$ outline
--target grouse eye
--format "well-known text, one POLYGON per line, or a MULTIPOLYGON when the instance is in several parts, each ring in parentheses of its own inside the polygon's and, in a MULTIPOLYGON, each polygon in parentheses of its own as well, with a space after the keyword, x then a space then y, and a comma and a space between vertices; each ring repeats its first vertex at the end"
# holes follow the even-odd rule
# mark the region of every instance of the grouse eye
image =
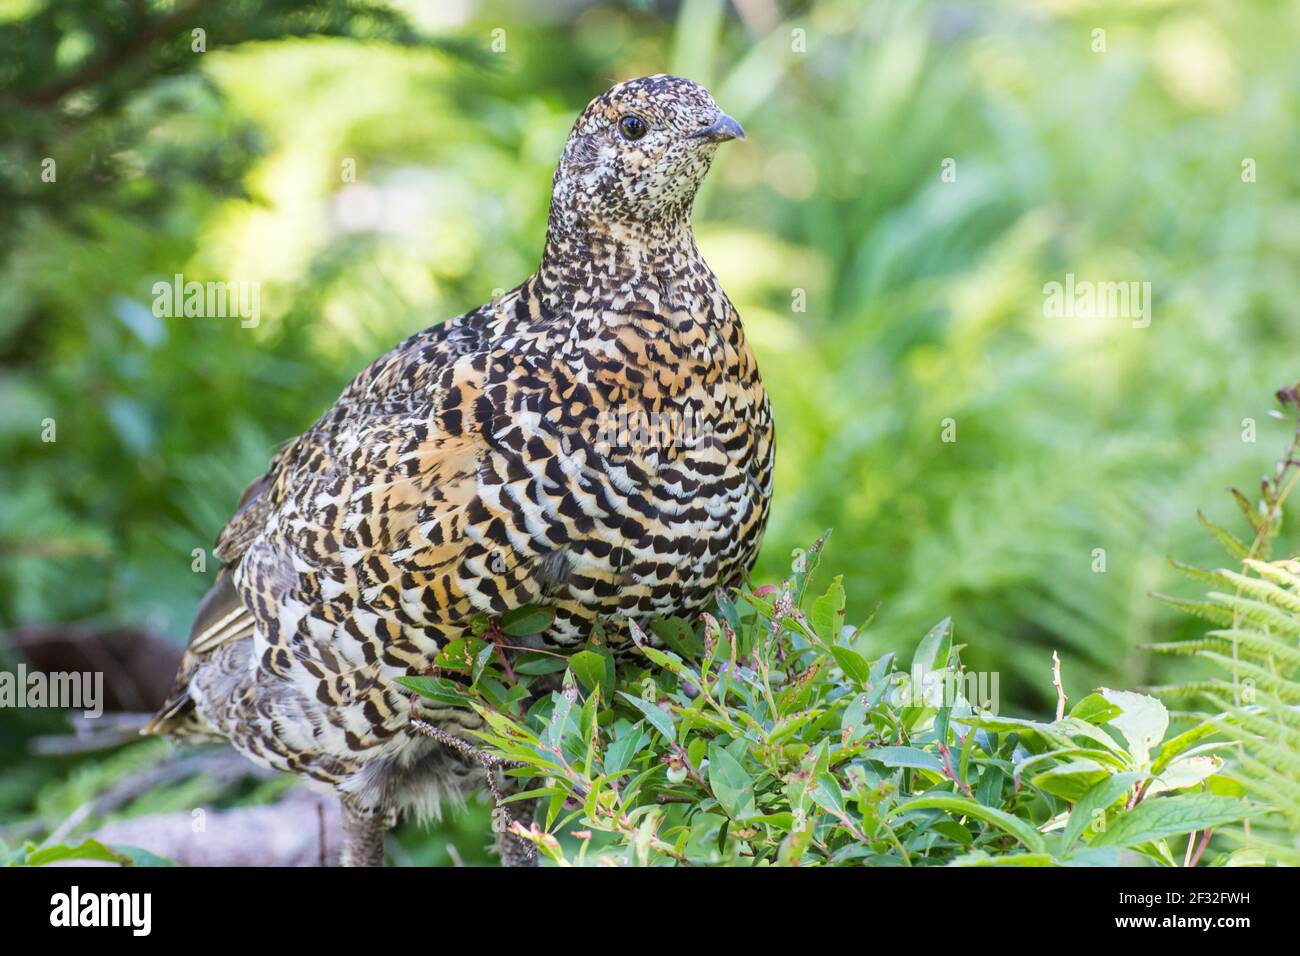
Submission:
POLYGON ((640 139, 647 133, 649 128, 645 121, 638 116, 629 114, 620 118, 618 125, 622 134, 626 139, 635 141, 640 139))

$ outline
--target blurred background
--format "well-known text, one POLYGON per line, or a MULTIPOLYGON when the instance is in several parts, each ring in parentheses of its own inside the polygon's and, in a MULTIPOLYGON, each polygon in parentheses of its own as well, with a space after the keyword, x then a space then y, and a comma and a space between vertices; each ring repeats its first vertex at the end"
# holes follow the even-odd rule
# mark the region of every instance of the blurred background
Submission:
MULTIPOLYGON (((624 77, 668 71, 703 82, 750 136, 723 149, 694 210, 699 245, 745 320, 771 396, 778 430, 776 500, 756 579, 780 580, 795 550, 833 527, 824 565, 844 575, 852 621, 868 617, 873 650, 911 647, 928 626, 951 614, 970 667, 1000 672, 1003 712, 1048 714, 1054 648, 1072 698, 1100 685, 1132 687, 1187 675, 1138 647, 1196 631, 1148 594, 1182 589, 1166 558, 1221 564, 1223 552, 1196 521, 1197 508, 1226 525, 1240 518, 1226 488, 1254 486, 1290 433, 1268 417, 1273 391, 1300 375, 1300 58, 1300 2, 1032 0, 969 4, 835 0, 646 0, 608 3, 477 0, 324 3, 0 0, 0 664, 33 661, 104 670, 115 708, 141 711, 161 693, 215 564, 208 550, 243 489, 283 441, 309 426, 360 368, 408 334, 473 307, 528 277, 542 249, 551 173, 573 119, 590 98, 624 77), (1043 287, 1071 275, 1093 281, 1151 283, 1150 324, 1048 316, 1043 287), (260 321, 155 316, 152 287, 180 272, 186 280, 260 283, 260 321)), ((276 799, 288 783, 221 762, 181 766, 162 742, 71 737, 57 713, 0 710, 0 837, 10 843, 125 824, 142 814, 247 807, 276 799)), ((484 807, 473 807, 432 828, 401 831, 399 863, 487 862, 484 807)))

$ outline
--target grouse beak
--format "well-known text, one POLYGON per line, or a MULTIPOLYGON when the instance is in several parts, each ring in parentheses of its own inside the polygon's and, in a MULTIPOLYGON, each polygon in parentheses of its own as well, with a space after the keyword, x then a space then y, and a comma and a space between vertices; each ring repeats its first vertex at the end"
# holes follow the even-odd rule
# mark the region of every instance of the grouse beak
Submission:
POLYGON ((745 140, 745 132, 737 121, 724 113, 720 113, 713 123, 706 127, 691 134, 689 138, 699 138, 708 142, 717 143, 738 139, 745 140))

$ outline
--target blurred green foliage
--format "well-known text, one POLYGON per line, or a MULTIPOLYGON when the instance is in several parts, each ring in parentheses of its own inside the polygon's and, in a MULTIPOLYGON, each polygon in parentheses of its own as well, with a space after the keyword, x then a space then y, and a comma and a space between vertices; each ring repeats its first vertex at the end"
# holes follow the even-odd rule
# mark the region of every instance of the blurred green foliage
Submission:
MULTIPOLYGON (((51 621, 145 624, 180 641, 209 578, 191 567, 279 443, 308 426, 359 368, 405 335, 474 306, 529 275, 541 249, 552 169, 573 118, 590 97, 623 77, 668 70, 704 82, 750 137, 723 150, 695 209, 699 244, 744 318, 772 397, 779 435, 775 508, 756 577, 786 575, 792 550, 831 527, 854 622, 880 607, 861 649, 873 657, 904 646, 942 615, 957 620, 970 668, 1000 671, 1007 700, 1041 706, 1053 648, 1060 650, 1068 692, 1186 677, 1191 663, 1150 658, 1137 644, 1190 637, 1197 629, 1146 596, 1172 587, 1166 554, 1208 563, 1219 559, 1191 517, 1199 505, 1219 506, 1223 486, 1267 465, 1278 441, 1267 416, 1272 388, 1295 380, 1300 343, 1300 169, 1298 3, 881 2, 778 0, 534 4, 518 0, 192 4, 144 0, 0 0, 0 627, 51 621), (1070 274, 1093 281, 1151 282, 1151 325, 1045 316, 1043 285, 1070 274), (261 282, 261 321, 154 317, 151 286, 180 273, 188 280, 261 282)), ((7 719, 0 730, 10 744, 26 735, 7 719)))

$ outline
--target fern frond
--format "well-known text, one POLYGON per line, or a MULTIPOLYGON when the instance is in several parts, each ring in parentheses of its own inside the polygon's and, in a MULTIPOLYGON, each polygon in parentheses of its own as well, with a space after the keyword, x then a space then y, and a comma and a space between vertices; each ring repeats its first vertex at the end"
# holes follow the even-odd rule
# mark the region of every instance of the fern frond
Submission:
POLYGON ((1250 547, 1198 511, 1198 519, 1240 562, 1240 569, 1207 571, 1173 563, 1180 572, 1214 588, 1203 602, 1154 595, 1168 605, 1213 622, 1219 627, 1194 640, 1149 645, 1159 653, 1198 656, 1215 664, 1231 679, 1211 678, 1156 691, 1173 696, 1197 696, 1218 706, 1222 712, 1211 721, 1222 736, 1235 743, 1235 758, 1223 775, 1239 780, 1249 799, 1263 804, 1286 823, 1283 828, 1271 817, 1244 828, 1228 828, 1227 838, 1249 850, 1246 861, 1300 865, 1300 560, 1266 560, 1283 518, 1282 505, 1300 480, 1300 387, 1278 391, 1281 404, 1297 407, 1297 430, 1272 475, 1264 477, 1259 508, 1236 489, 1231 493, 1255 532, 1250 547))
MULTIPOLYGON (((1264 738, 1235 724, 1217 725, 1221 733, 1228 737, 1250 745, 1250 751, 1262 759, 1267 759, 1268 763, 1263 765, 1271 769, 1277 767, 1290 771, 1290 779, 1300 778, 1300 754, 1284 743, 1275 740, 1264 738)), ((1300 794, 1296 795, 1296 802, 1300 806, 1300 794)))
POLYGON ((1209 632, 1207 637, 1225 642, 1230 646, 1235 642, 1242 649, 1262 658, 1279 661, 1291 668, 1300 667, 1300 647, 1293 642, 1285 641, 1264 632, 1251 629, 1237 628, 1239 629, 1223 629, 1209 632))
MULTIPOLYGON (((1266 838, 1262 832, 1265 825, 1257 821, 1252 826, 1252 834, 1248 837, 1240 830, 1230 830, 1220 831, 1221 836, 1227 841, 1243 849, 1258 851, 1261 858, 1254 863, 1287 866, 1300 866, 1300 847, 1286 845, 1277 841, 1266 838)), ((1290 834, 1284 833, 1272 833, 1268 835, 1284 838, 1290 834)))
POLYGON ((1249 559, 1242 562, 1245 566, 1254 571, 1262 577, 1295 591, 1300 591, 1300 562, 1293 560, 1282 560, 1271 562, 1254 559, 1249 559))
POLYGON ((1215 603, 1182 599, 1154 592, 1150 595, 1157 600, 1167 605, 1190 615, 1202 618, 1218 626, 1229 627, 1233 626, 1233 615, 1227 608, 1215 603))
POLYGON ((1247 790, 1284 816, 1296 826, 1300 828, 1300 802, 1295 793, 1295 771, 1284 773, 1275 770, 1252 754, 1252 749, 1238 755, 1235 775, 1239 778, 1247 790))
POLYGON ((1219 651, 1230 647, 1230 643, 1218 639, 1208 638, 1199 639, 1152 643, 1145 643, 1138 646, 1142 649, 1158 653, 1186 656, 1195 655, 1202 651, 1209 650, 1219 651))
MULTIPOLYGON (((1276 583, 1222 568, 1216 574, 1234 585, 1241 591, 1293 614, 1300 614, 1300 593, 1281 587, 1276 583)), ((1248 564, 1255 567, 1270 567, 1272 566, 1251 560, 1248 564)), ((1297 583, 1291 587, 1300 586, 1300 579, 1292 578, 1289 574, 1284 577, 1297 583)))
POLYGON ((1235 658, 1210 651, 1201 651, 1200 656, 1220 664, 1226 669, 1237 672, 1240 676, 1254 680, 1256 688, 1261 688, 1274 695, 1287 706, 1300 704, 1300 683, 1277 676, 1272 670, 1259 666, 1244 658, 1235 658))
POLYGON ((1169 558, 1170 564, 1176 571, 1193 580, 1220 588, 1231 588, 1231 582, 1218 570, 1210 570, 1169 558))
POLYGON ((1284 634, 1300 638, 1300 618, 1264 601, 1246 598, 1220 592, 1211 592, 1208 596, 1214 601, 1231 609, 1245 620, 1265 628, 1274 629, 1284 634))
POLYGON ((1217 727, 1231 722, 1264 739, 1277 739, 1300 751, 1300 709, 1285 706, 1278 699, 1255 689, 1255 694, 1261 703, 1250 706, 1237 706, 1215 695, 1210 698, 1221 707, 1222 713, 1210 719, 1217 727))
POLYGON ((1194 699, 1204 697, 1216 691, 1227 691, 1230 695, 1233 686, 1231 682, 1218 679, 1208 679, 1199 681, 1192 681, 1169 685, 1147 685, 1142 688, 1144 693, 1163 698, 1167 697, 1175 699, 1190 698, 1194 699))
POLYGON ((1250 548, 1233 534, 1212 521, 1203 512, 1197 511, 1197 518, 1225 548, 1234 558, 1245 559, 1251 554, 1250 548))

